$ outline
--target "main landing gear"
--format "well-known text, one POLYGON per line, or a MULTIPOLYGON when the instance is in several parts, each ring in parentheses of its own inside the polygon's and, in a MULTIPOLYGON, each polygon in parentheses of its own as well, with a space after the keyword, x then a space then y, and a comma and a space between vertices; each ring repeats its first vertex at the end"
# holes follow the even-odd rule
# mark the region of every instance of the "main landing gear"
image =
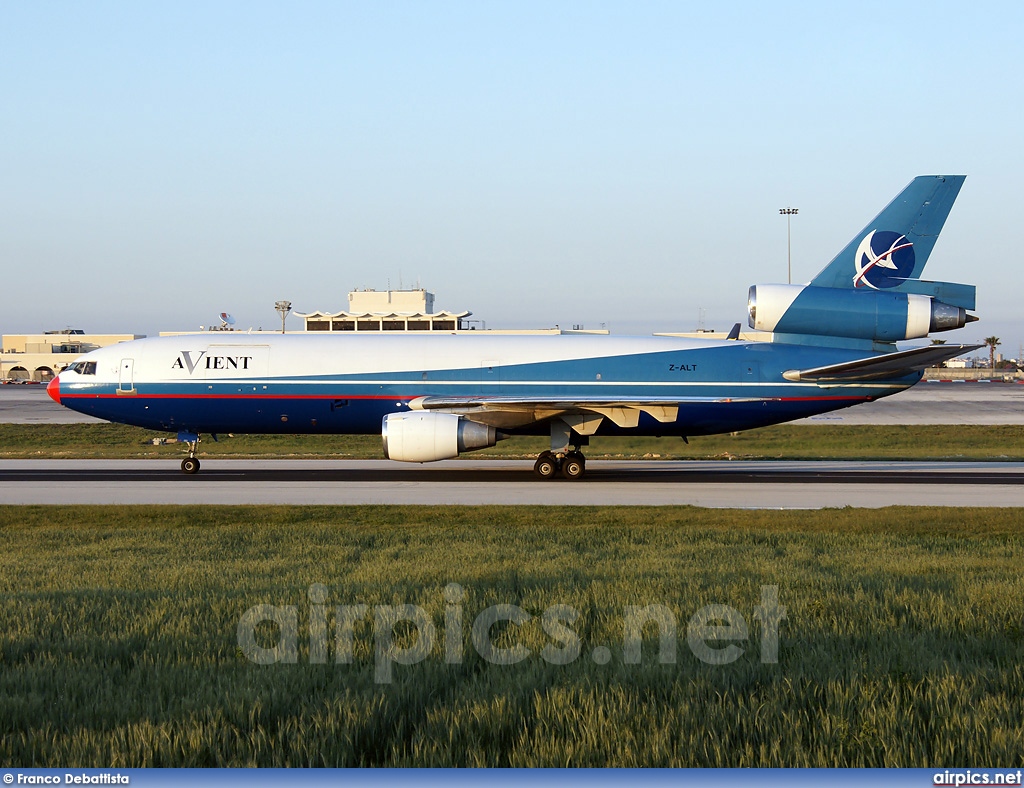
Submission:
POLYGON ((544 451, 538 458, 534 466, 534 473, 540 478, 546 480, 559 475, 568 480, 578 480, 584 476, 586 461, 584 456, 578 449, 574 448, 567 452, 544 451))
POLYGON ((575 481, 583 478, 585 474, 586 460, 580 449, 589 443, 589 435, 581 434, 563 419, 556 419, 551 422, 551 449, 540 454, 534 466, 534 473, 541 479, 551 479, 558 475, 565 479, 575 481))
POLYGON ((199 459, 195 456, 200 439, 199 434, 181 433, 178 437, 179 441, 187 443, 189 450, 189 456, 181 461, 181 469, 185 474, 192 475, 197 474, 201 466, 199 459))

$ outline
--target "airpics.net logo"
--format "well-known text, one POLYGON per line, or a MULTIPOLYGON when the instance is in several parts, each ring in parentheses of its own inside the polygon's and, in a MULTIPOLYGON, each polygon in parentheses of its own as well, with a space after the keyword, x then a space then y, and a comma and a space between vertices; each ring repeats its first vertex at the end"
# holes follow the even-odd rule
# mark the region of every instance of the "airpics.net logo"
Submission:
MULTIPOLYGON (((373 660, 375 684, 392 683, 395 665, 414 665, 434 655, 447 664, 462 664, 466 651, 466 629, 475 654, 492 665, 513 665, 536 656, 552 665, 567 665, 586 655, 578 628, 583 613, 569 604, 551 604, 538 616, 515 604, 491 605, 474 616, 471 625, 463 605, 467 592, 454 582, 444 587, 440 627, 424 607, 410 604, 368 606, 364 604, 328 606, 328 588, 316 583, 308 589, 308 661, 312 664, 327 664, 332 652, 335 665, 355 663, 357 625, 373 641, 360 651, 373 660), (538 618, 548 642, 533 651, 516 638, 517 631, 538 618)), ((237 627, 237 643, 242 656, 254 663, 262 665, 299 663, 299 606, 260 604, 246 610, 237 627)), ((657 660, 664 665, 677 663, 678 625, 674 611, 664 604, 626 605, 622 611, 622 639, 616 654, 609 645, 590 646, 589 657, 598 665, 609 664, 617 655, 626 666, 642 664, 645 632, 657 634, 657 660)), ((697 610, 686 624, 685 641, 694 658, 711 665, 727 665, 739 659, 750 646, 751 630, 740 610, 724 604, 710 604, 697 610)), ((760 601, 751 614, 759 629, 758 645, 760 662, 774 665, 779 659, 779 626, 786 617, 786 608, 779 603, 778 586, 762 586, 760 601)))
POLYGON ((903 235, 890 231, 881 231, 873 230, 862 240, 857 249, 854 260, 856 272, 852 280, 854 287, 866 286, 876 290, 896 287, 911 275, 914 269, 916 259, 912 243, 903 235))
POLYGON ((933 786, 948 786, 952 787, 967 786, 1022 785, 1022 771, 980 771, 967 769, 969 770, 947 770, 935 773, 933 779, 933 786))

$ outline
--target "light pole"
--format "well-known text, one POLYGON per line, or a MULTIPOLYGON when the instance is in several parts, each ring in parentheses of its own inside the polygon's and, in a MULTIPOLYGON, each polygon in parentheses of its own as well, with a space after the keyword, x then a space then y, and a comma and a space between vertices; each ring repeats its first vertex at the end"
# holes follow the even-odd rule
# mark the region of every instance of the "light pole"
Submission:
POLYGON ((287 316, 291 310, 292 306, 291 302, 286 300, 280 300, 275 303, 275 309, 280 313, 282 321, 282 334, 285 334, 285 321, 287 316))
POLYGON ((798 214, 798 209, 788 208, 779 209, 779 213, 787 217, 787 261, 788 283, 792 284, 791 267, 791 230, 790 225, 791 221, 791 217, 798 214))

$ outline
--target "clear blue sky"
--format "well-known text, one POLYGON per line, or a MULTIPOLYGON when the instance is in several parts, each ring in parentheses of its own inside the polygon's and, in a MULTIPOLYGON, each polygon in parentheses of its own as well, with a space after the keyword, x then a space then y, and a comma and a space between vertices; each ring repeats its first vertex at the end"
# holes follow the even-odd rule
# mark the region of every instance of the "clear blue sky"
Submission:
POLYGON ((233 313, 242 327, 275 325, 274 300, 288 298, 298 311, 345 309, 348 289, 421 284, 436 293, 438 308, 470 309, 491 326, 607 325, 616 333, 693 329, 703 308, 708 327, 721 329, 743 319, 748 285, 786 279, 786 228, 779 207, 799 207, 793 226, 794 280, 807 281, 904 185, 917 174, 963 173, 969 176, 928 266, 927 277, 978 284, 981 322, 945 338, 966 341, 996 333, 1011 357, 1022 340, 1020 224, 1024 3, 998 3, 372 2, 5 3, 0 8, 1 183, 0 198, 0 330, 10 333, 65 327, 148 333, 212 323, 222 309, 233 313))

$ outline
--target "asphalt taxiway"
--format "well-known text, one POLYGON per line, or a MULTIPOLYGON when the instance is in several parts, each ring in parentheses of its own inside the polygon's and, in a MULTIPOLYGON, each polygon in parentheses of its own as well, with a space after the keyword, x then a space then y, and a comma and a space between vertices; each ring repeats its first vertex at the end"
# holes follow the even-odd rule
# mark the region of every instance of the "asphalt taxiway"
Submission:
POLYGON ((619 505, 691 505, 707 507, 771 508, 879 507, 893 505, 980 506, 1013 507, 1024 505, 1024 463, 946 462, 864 462, 590 461, 583 481, 536 480, 529 461, 455 460, 412 467, 384 461, 230 460, 208 459, 195 477, 182 474, 175 460, 0 460, 0 501, 11 504, 284 504, 458 504, 526 504, 560 506, 619 505))

